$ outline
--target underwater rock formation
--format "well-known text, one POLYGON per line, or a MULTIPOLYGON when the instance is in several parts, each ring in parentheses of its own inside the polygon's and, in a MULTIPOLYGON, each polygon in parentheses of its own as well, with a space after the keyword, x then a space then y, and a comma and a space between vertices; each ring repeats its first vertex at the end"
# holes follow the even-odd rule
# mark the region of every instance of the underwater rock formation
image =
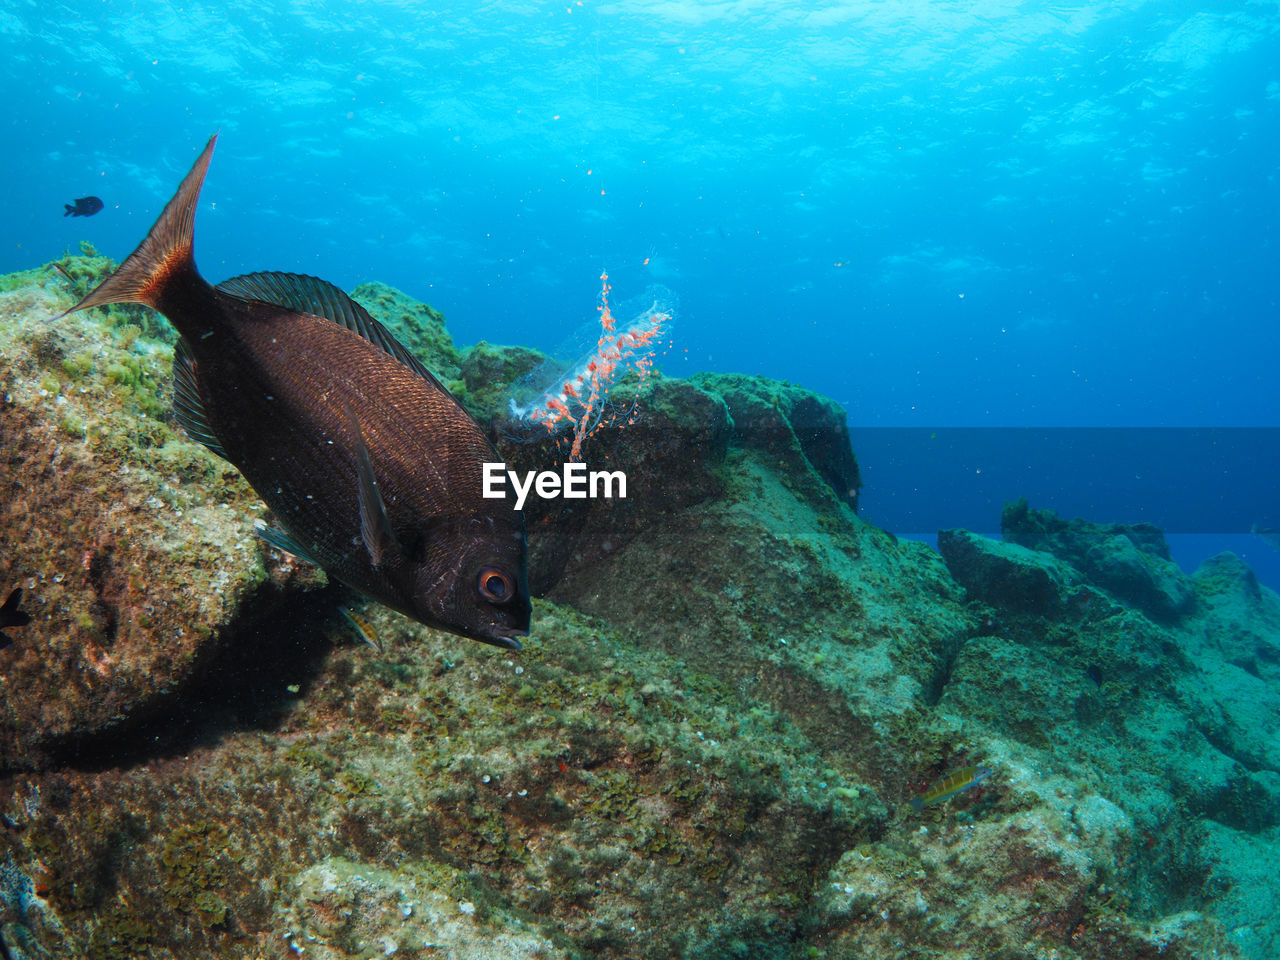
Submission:
POLYGON ((251 531, 262 505, 234 469, 189 440, 170 421, 172 349, 145 336, 135 311, 122 310, 78 323, 50 324, 71 285, 92 286, 109 268, 105 258, 85 257, 62 260, 60 274, 48 269, 6 278, 0 291, 0 457, 3 461, 4 545, 0 568, 6 587, 22 586, 33 621, 4 654, 4 708, 0 716, 0 767, 40 765, 47 754, 94 736, 105 736, 159 705, 222 649, 231 631, 273 614, 286 588, 324 584, 313 570, 269 556, 251 531))
POLYGON ((938 533, 938 549, 952 575, 970 597, 980 599, 994 606, 1029 614, 1054 615, 1065 609, 1081 577, 1069 565, 1050 555, 1012 543, 999 542, 962 530, 945 530, 938 533))
MULTIPOLYGON (((1105 551, 1052 514, 1022 509, 1004 544, 950 531, 938 552, 869 527, 853 511, 858 469, 839 407, 800 388, 747 377, 654 378, 635 423, 587 440, 587 461, 629 471, 628 501, 536 501, 528 512, 532 575, 539 589, 532 634, 518 655, 443 635, 332 587, 253 540, 250 524, 261 508, 234 472, 180 435, 167 413, 169 339, 153 318, 119 310, 47 324, 103 262, 69 257, 61 266, 0 281, 6 545, 0 571, 36 617, 0 655, 7 742, 0 758, 0 840, 8 857, 0 932, 10 953, 89 958, 317 957, 766 958, 1270 958, 1280 945, 1272 882, 1258 865, 1276 862, 1280 782, 1280 601, 1230 555, 1207 562, 1193 578, 1171 572, 1157 530, 1108 527, 1105 551), (975 763, 993 771, 978 787, 916 813, 908 804, 940 778, 975 763), (381 652, 359 641, 334 606, 356 605, 381 640, 381 652), (111 543, 109 577, 93 574, 100 543, 111 543)), ((355 293, 435 364, 442 378, 493 431, 513 468, 546 468, 558 458, 554 437, 517 435, 501 414, 503 390, 538 359, 523 348, 455 348, 435 311, 383 286, 355 293)))
POLYGON ((1171 569, 1162 535, 1147 525, 1131 528, 1065 520, 1017 502, 1005 510, 1006 537, 1041 545, 1034 557, 1020 544, 988 542, 982 552, 954 547, 975 539, 962 531, 939 535, 948 564, 983 612, 981 634, 966 642, 956 659, 938 709, 998 731, 1038 750, 1046 765, 1100 780, 1133 821, 1118 888, 1131 906, 1136 893, 1169 909, 1202 906, 1207 892, 1213 891, 1212 910, 1230 932, 1225 939, 1248 957, 1270 956, 1280 944, 1278 927, 1262 919, 1274 895, 1259 880, 1253 862, 1276 854, 1280 809, 1280 599, 1262 587, 1239 559, 1227 553, 1205 562, 1192 578, 1171 569), (1029 571, 1054 570, 1059 588, 1041 610, 1018 602, 984 576, 994 555, 1025 579, 1029 571), (1136 569, 1129 549, 1096 550, 1098 536, 1109 546, 1120 536, 1145 558, 1136 569), (1100 566, 1100 557, 1121 558, 1116 565, 1100 566))
MULTIPOLYGON (((724 485, 723 471, 731 427, 724 400, 685 381, 651 377, 637 421, 619 430, 603 431, 587 442, 585 449, 592 467, 626 473, 627 499, 533 500, 525 506, 526 527, 529 531, 529 578, 532 592, 547 595, 556 585, 598 565, 658 519, 718 496, 724 485)), ((494 418, 498 449, 510 469, 522 472, 545 469, 566 460, 562 442, 537 425, 517 424, 502 416, 494 418)), ((635 384, 625 383, 613 391, 614 403, 628 407, 635 384)))
POLYGON ((845 411, 835 402, 798 386, 761 377, 719 374, 697 374, 690 378, 693 383, 722 397, 733 421, 734 439, 737 444, 774 458, 777 465, 788 464, 788 472, 797 479, 810 472, 816 473, 840 500, 856 511, 861 479, 851 442, 845 411))
POLYGON ((1050 553, 1072 564, 1097 585, 1161 622, 1174 622, 1191 611, 1196 593, 1188 578, 1172 561, 1163 534, 1151 524, 1101 524, 1085 520, 1064 521, 1053 513, 1029 508, 1024 499, 1006 506, 1001 517, 1002 535, 1007 542, 1050 553))

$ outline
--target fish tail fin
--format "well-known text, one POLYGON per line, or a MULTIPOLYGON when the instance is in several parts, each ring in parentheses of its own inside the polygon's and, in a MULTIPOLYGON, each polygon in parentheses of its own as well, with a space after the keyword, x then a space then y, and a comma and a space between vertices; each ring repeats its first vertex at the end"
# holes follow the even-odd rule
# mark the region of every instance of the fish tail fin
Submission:
POLYGON ((116 271, 78 303, 60 316, 97 306, 130 302, 156 307, 166 287, 181 275, 195 272, 193 252, 193 227, 197 202, 217 138, 216 134, 211 138, 144 240, 116 271))
POLYGON ((923 810, 924 804, 922 799, 918 797, 913 797, 908 801, 910 805, 917 814, 921 813, 923 810))
POLYGON ((74 211, 73 205, 64 203, 65 212, 64 213, 64 217, 71 215, 74 211))

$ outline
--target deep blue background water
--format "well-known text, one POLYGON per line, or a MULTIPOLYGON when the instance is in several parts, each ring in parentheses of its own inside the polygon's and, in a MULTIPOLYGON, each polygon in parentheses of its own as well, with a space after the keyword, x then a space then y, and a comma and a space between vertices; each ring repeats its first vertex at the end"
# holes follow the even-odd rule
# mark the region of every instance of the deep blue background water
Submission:
MULTIPOLYGON (((261 268, 313 272, 346 287, 379 278, 443 309, 457 338, 554 346, 592 315, 602 267, 623 299, 658 281, 680 294, 676 349, 662 365, 673 376, 708 368, 759 373, 803 383, 843 403, 854 426, 1279 426, 1276 215, 1280 205, 1280 13, 1274 4, 1243 2, 947 3, 624 2, 386 3, 5 0, 0 6, 5 148, 0 154, 0 271, 34 266, 87 239, 118 258, 134 247, 210 133, 222 131, 197 224, 197 259, 211 280, 261 268), (97 193, 108 207, 92 220, 60 218, 63 202, 97 193)), ((1231 477, 1227 495, 1256 501, 1260 522, 1277 525, 1275 475, 1231 477)), ((1237 543, 1261 567, 1279 558, 1253 538, 1237 543)), ((865 463, 869 506, 903 492, 874 489, 875 465, 865 463)), ((1187 490, 1189 502, 1224 490, 1187 490)))

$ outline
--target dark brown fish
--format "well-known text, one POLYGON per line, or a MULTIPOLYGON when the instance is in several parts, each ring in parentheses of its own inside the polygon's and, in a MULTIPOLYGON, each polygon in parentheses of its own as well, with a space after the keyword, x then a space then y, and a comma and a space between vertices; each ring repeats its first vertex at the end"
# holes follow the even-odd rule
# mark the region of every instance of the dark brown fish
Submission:
POLYGON ((175 354, 175 413, 189 434, 238 467, 276 516, 281 527, 258 531, 268 542, 317 564, 347 585, 427 625, 493 644, 518 649, 516 636, 528 633, 530 616, 524 520, 511 499, 484 499, 482 464, 501 460, 483 432, 450 394, 383 326, 339 289, 317 278, 281 273, 248 274, 211 287, 198 273, 193 256, 193 223, 197 200, 217 137, 213 137, 141 245, 117 271, 69 312, 115 302, 141 302, 163 313, 182 336, 175 354))

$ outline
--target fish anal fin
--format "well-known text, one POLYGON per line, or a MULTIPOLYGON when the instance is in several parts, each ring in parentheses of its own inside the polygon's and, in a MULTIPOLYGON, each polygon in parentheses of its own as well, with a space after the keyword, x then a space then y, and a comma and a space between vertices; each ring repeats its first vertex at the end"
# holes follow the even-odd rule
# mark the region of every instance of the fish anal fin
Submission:
POLYGON ((255 533, 263 540, 272 546, 316 566, 323 566, 311 554, 306 548, 301 546, 292 536, 282 529, 259 522, 255 527, 255 533))
POLYGON ((77 311, 113 303, 135 302, 157 308, 165 289, 178 274, 186 270, 194 274, 193 241, 194 218, 199 195, 217 138, 214 134, 144 240, 116 271, 77 304, 61 316, 77 311))

